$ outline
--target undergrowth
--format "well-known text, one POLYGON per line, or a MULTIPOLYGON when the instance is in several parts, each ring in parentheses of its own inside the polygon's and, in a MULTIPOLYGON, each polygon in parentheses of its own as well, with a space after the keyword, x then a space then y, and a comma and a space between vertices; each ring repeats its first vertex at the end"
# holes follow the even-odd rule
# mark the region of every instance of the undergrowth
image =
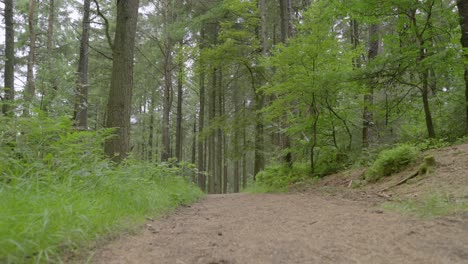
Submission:
POLYGON ((254 185, 250 185, 251 187, 243 191, 246 192, 255 192, 259 193, 272 192, 287 192, 291 184, 302 181, 310 176, 310 166, 306 163, 295 163, 292 168, 284 165, 273 165, 269 166, 264 170, 260 172, 256 175, 256 181, 254 185))
POLYGON ((389 176, 402 170, 412 163, 417 159, 419 154, 419 150, 415 147, 411 145, 407 144, 403 144, 395 147, 391 149, 381 151, 374 162, 365 175, 365 179, 369 182, 374 182, 385 176, 389 176))
POLYGON ((116 167, 103 157, 102 144, 110 132, 105 130, 94 132, 80 132, 73 130, 68 118, 55 120, 45 117, 15 119, 4 118, 0 133, 0 263, 52 263, 63 262, 63 254, 88 246, 98 238, 130 228, 144 221, 146 217, 152 217, 170 210, 182 204, 193 202, 204 194, 180 175, 185 172, 168 164, 158 165, 130 160, 116 167))
POLYGON ((421 217, 432 218, 446 215, 458 212, 468 212, 468 202, 461 200, 456 200, 448 195, 438 193, 434 193, 415 200, 413 199, 404 201, 394 202, 389 202, 384 204, 383 207, 386 209, 393 210, 405 213, 413 214, 421 217))

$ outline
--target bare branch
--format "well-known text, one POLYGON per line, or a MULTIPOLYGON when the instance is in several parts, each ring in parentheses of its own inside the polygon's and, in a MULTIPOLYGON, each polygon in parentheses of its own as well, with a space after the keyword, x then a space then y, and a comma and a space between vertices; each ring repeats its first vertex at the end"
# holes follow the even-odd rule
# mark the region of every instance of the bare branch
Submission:
POLYGON ((107 40, 110 48, 113 50, 114 48, 113 42, 109 32, 110 30, 109 22, 108 20, 101 11, 100 8, 99 4, 97 0, 93 0, 94 4, 95 2, 97 14, 104 20, 106 37, 107 40))

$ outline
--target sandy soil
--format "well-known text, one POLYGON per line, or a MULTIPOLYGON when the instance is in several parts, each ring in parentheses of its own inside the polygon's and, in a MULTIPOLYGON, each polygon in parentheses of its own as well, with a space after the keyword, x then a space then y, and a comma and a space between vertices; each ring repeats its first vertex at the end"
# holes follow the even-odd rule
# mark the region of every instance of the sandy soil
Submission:
POLYGON ((187 264, 192 263, 206 264, 285 263, 468 263, 468 214, 429 220, 424 220, 381 210, 367 203, 309 193, 297 194, 267 194, 253 195, 249 194, 213 195, 190 207, 183 208, 165 218, 148 222, 140 234, 124 236, 96 251, 92 262, 106 264, 129 263, 187 264))

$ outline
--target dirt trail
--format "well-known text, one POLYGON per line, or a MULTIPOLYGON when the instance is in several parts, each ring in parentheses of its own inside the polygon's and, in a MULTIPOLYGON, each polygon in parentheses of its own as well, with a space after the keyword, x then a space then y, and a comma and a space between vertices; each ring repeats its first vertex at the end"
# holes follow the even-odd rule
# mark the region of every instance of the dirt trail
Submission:
POLYGON ((93 263, 113 264, 122 263, 147 264, 145 263, 196 264, 295 263, 442 263, 468 263, 468 215, 461 215, 429 220, 424 220, 380 210, 363 203, 311 194, 263 194, 259 195, 238 194, 234 195, 213 195, 192 206, 178 210, 175 214, 147 224, 142 234, 123 237, 98 250, 93 259, 93 263))

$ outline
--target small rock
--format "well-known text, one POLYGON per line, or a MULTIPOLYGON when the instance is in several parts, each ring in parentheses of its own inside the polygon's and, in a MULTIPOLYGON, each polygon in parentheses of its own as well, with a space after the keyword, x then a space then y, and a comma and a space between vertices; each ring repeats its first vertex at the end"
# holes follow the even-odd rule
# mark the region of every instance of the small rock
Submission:
POLYGON ((222 232, 218 232, 218 236, 222 236, 223 235, 222 232))

